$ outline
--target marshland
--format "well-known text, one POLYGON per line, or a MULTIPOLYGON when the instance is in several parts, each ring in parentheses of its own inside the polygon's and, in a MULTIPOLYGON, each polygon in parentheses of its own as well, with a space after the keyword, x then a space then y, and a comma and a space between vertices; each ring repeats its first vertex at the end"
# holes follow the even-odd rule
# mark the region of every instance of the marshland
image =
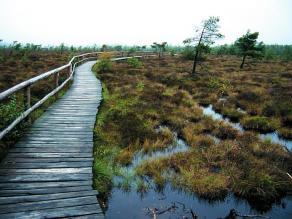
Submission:
MULTIPOLYGON (((7 167, 6 158, 11 159, 10 151, 20 150, 18 145, 28 133, 33 133, 34 124, 50 112, 51 107, 59 103, 73 88, 76 81, 75 65, 85 72, 82 66, 92 62, 92 68, 88 70, 93 79, 86 78, 77 89, 80 95, 68 101, 72 106, 65 105, 68 119, 78 117, 76 131, 60 130, 61 117, 65 112, 57 111, 50 113, 58 115, 55 130, 48 130, 44 145, 35 140, 34 145, 24 147, 40 151, 38 159, 60 159, 56 161, 49 161, 49 165, 66 174, 72 172, 69 178, 79 174, 89 175, 90 179, 85 182, 88 187, 98 193, 93 195, 102 216, 109 219, 150 218, 156 219, 169 218, 222 218, 226 219, 249 218, 279 218, 287 219, 292 217, 292 34, 287 18, 292 18, 289 9, 292 5, 284 1, 261 0, 256 3, 247 0, 242 10, 226 1, 208 3, 186 1, 171 3, 167 6, 151 0, 152 4, 142 1, 139 7, 130 0, 126 0, 124 4, 110 1, 97 6, 95 1, 84 0, 97 7, 85 7, 80 3, 69 6, 54 0, 55 4, 83 16, 65 28, 63 23, 73 16, 71 12, 60 11, 48 2, 36 6, 44 15, 39 19, 49 26, 39 25, 39 32, 30 27, 33 18, 26 14, 23 18, 29 33, 35 33, 30 38, 22 37, 23 31, 16 35, 3 34, 0 44, 0 188, 7 186, 1 179, 19 171, 21 176, 28 174, 12 166, 19 163, 10 161, 11 167, 7 167), (71 73, 73 77, 63 88, 25 118, 2 138, 2 133, 27 110, 67 80, 71 73), (53 74, 6 97, 5 92, 23 82, 64 65, 69 66, 53 74), (74 101, 84 101, 84 105, 93 104, 97 96, 102 98, 98 105, 98 112, 77 112, 74 101), (59 139, 81 139, 82 144, 58 142, 49 133, 65 132, 59 139), (62 158, 77 159, 73 169, 61 162, 62 158), (94 118, 90 131, 83 140, 82 128, 90 122, 94 118), (151 16, 141 17, 141 7, 146 11, 156 12, 151 16), (90 87, 96 81, 100 82, 98 89, 90 87), (56 16, 52 18, 50 12, 56 10, 56 16), (63 31, 53 31, 56 26, 63 31), (86 59, 87 54, 95 56, 86 59), (92 148, 82 149, 90 144, 92 148), (81 95, 89 95, 84 100, 81 95), (209 16, 216 13, 221 16, 209 16)), ((3 17, 9 19, 12 5, 7 1, 2 8, 3 17)), ((41 163, 32 157, 23 163, 29 163, 34 171, 43 171, 32 165, 41 163)), ((31 195, 37 197, 51 188, 38 188, 31 195)), ((0 219, 2 202, 11 190, 0 192, 0 219)), ((20 31, 22 25, 15 17, 11 27, 20 31)), ((64 186, 55 188, 59 195, 71 189, 64 186)), ((9 34, 10 28, 0 23, 0 28, 9 34)), ((61 201, 70 208, 70 199, 61 201)), ((43 179, 53 184, 59 180, 43 179)), ((24 15, 20 9, 15 9, 19 15, 24 15)), ((46 170, 45 161, 41 166, 46 170)), ((89 212, 85 217, 94 215, 89 212)), ((66 217, 83 215, 65 215, 66 217)), ((30 2, 30 6, 37 4, 30 2)))

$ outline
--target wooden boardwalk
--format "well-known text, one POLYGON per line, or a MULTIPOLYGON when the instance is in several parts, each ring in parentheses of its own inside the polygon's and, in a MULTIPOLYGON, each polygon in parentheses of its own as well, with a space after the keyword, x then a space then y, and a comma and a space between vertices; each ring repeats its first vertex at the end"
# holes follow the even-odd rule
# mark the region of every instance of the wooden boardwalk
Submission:
POLYGON ((97 192, 92 189, 92 170, 93 130, 98 107, 101 99, 101 84, 91 72, 91 68, 94 62, 90 61, 76 68, 73 84, 66 94, 51 106, 33 125, 27 132, 23 138, 10 150, 7 156, 0 164, 0 218, 60 218, 64 217, 93 218, 104 218, 96 197, 97 192))

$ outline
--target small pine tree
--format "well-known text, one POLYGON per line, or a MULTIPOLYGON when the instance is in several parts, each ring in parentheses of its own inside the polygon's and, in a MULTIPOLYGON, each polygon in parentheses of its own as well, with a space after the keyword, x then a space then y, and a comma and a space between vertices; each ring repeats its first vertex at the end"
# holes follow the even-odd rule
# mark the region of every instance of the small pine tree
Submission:
POLYGON ((202 21, 202 25, 195 30, 196 32, 195 36, 192 38, 188 38, 182 42, 188 46, 192 44, 194 44, 195 51, 194 58, 192 74, 195 75, 196 71, 196 67, 202 53, 207 51, 210 49, 208 49, 210 45, 214 44, 215 40, 222 38, 223 38, 223 36, 219 31, 219 27, 218 23, 219 21, 219 17, 212 17, 212 16, 205 20, 202 21))
POLYGON ((246 57, 252 57, 254 58, 263 56, 264 46, 263 42, 258 43, 257 41, 259 34, 258 32, 250 33, 249 29, 246 34, 236 40, 235 44, 239 49, 239 54, 242 55, 242 62, 240 66, 241 70, 242 69, 245 63, 246 57))

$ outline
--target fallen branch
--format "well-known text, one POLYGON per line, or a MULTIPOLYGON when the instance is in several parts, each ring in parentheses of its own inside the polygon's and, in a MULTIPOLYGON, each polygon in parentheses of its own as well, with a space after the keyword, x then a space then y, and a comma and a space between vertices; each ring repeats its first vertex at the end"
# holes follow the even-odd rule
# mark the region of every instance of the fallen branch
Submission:
POLYGON ((155 208, 147 208, 147 209, 151 214, 152 212, 153 219, 157 219, 157 210, 159 209, 155 208))
POLYGON ((174 209, 175 210, 177 208, 174 202, 173 205, 157 213, 159 215, 164 214, 162 213, 168 212, 174 209))
POLYGON ((184 213, 185 212, 190 213, 191 213, 192 217, 192 219, 197 219, 198 217, 193 211, 191 208, 186 208, 184 203, 179 202, 175 202, 177 203, 181 205, 182 205, 184 213), (187 211, 188 209, 188 212, 187 211))
POLYGON ((190 212, 192 216, 192 219, 197 219, 198 217, 196 214, 195 215, 192 209, 190 209, 190 212))

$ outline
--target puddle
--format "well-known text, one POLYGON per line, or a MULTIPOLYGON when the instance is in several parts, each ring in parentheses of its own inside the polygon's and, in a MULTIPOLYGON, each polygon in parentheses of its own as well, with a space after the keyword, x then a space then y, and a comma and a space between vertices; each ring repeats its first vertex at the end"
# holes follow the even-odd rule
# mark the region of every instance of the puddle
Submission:
MULTIPOLYGON (((244 128, 242 127, 240 123, 237 123, 233 122, 228 118, 224 117, 219 113, 215 112, 215 111, 212 106, 213 105, 210 105, 206 107, 201 106, 202 110, 203 110, 203 114, 210 116, 214 119, 217 120, 224 121, 240 132, 244 132, 244 128)), ((263 134, 259 134, 259 137, 263 140, 269 140, 274 143, 280 144, 284 146, 290 150, 292 150, 292 140, 284 139, 279 137, 278 133, 276 131, 274 132, 263 134)))

